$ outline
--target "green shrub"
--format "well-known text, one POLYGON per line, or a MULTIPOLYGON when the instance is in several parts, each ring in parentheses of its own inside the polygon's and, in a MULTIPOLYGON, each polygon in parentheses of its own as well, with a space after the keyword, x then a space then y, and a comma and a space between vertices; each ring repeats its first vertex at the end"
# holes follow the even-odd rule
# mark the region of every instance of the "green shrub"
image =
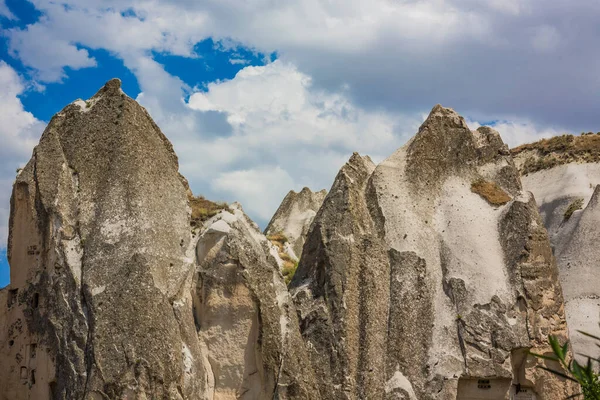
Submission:
MULTIPOLYGON (((597 371, 600 364, 600 360, 587 356, 587 363, 584 365, 579 364, 577 360, 568 360, 568 341, 561 345, 556 337, 550 335, 548 341, 553 351, 553 355, 550 356, 532 353, 529 353, 538 358, 554 361, 560 364, 564 371, 559 371, 540 365, 537 367, 576 383, 580 386, 581 392, 568 398, 576 398, 583 395, 584 400, 600 400, 600 381, 597 371)), ((580 333, 596 340, 600 343, 600 338, 584 332, 578 331, 580 333)))

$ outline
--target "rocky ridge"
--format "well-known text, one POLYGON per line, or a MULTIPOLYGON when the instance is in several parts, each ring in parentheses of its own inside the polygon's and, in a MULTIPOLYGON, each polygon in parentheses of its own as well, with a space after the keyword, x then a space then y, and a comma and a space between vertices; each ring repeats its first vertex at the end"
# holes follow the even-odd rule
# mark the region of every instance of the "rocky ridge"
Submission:
POLYGON ((563 380, 534 367, 538 361, 527 357, 527 349, 547 353, 546 335, 568 336, 556 265, 533 197, 522 190, 518 172, 506 146, 495 131, 482 127, 472 133, 454 111, 437 105, 414 138, 380 165, 355 153, 342 168, 328 194, 304 190, 280 209, 267 230, 270 235, 287 232, 290 252, 303 240, 301 261, 288 289, 281 271, 281 252, 244 213, 239 203, 227 207, 192 196, 170 143, 143 108, 120 90, 120 82, 112 79, 93 98, 68 105, 50 121, 29 163, 16 178, 11 203, 9 250, 11 285, 0 292, 0 399, 310 399, 402 398, 407 399, 502 399, 522 393, 535 393, 538 399, 557 399, 573 393, 563 380))
POLYGON ((309 351, 323 398, 340 399, 369 398, 450 399, 474 398, 503 399, 518 388, 535 393, 538 399, 559 399, 569 394, 569 388, 562 381, 535 368, 536 361, 527 358, 526 349, 543 353, 548 351, 547 334, 553 334, 566 339, 567 333, 561 290, 549 242, 532 196, 522 190, 517 170, 498 133, 486 127, 471 132, 462 118, 450 109, 436 106, 413 139, 377 167, 369 158, 355 154, 340 171, 309 232, 297 272, 290 285, 300 316, 300 326, 309 351), (505 205, 492 205, 484 195, 473 191, 473 184, 482 180, 492 183, 511 198, 505 205), (482 386, 491 386, 494 390, 481 392, 482 386))

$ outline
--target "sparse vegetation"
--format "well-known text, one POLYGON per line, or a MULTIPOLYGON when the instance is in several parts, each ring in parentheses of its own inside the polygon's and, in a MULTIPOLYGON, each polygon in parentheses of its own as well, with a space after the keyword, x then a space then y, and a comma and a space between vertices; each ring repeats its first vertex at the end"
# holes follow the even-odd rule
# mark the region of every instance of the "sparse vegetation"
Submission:
MULTIPOLYGON (((581 393, 568 397, 571 398, 580 398, 582 395, 584 400, 600 400, 600 380, 597 371, 600 364, 600 360, 584 355, 587 359, 587 363, 584 365, 579 364, 576 360, 569 360, 568 347, 568 341, 561 345, 556 337, 549 336, 549 343, 553 352, 552 356, 530 353, 532 355, 538 358, 557 362, 563 370, 559 371, 545 366, 539 365, 537 367, 576 383, 580 386, 581 393)), ((600 338, 584 332, 578 331, 580 333, 596 340, 600 343, 600 338)))
POLYGON ((271 241, 278 249, 278 253, 283 262, 282 270, 282 274, 284 277, 286 285, 290 283, 296 270, 298 266, 298 260, 294 260, 285 250, 285 245, 288 241, 288 239, 283 232, 278 232, 273 234, 267 235, 267 239, 271 241))
POLYGON ((202 196, 198 196, 189 198, 189 203, 192 209, 191 221, 190 224, 194 227, 198 225, 212 217, 218 213, 219 211, 228 209, 227 203, 221 202, 213 202, 207 199, 202 196))
POLYGON ((478 194, 483 198, 489 203, 493 205, 497 206, 505 204, 511 200, 511 198, 499 185, 494 182, 487 181, 483 179, 479 179, 472 183, 471 187, 471 191, 478 194))
POLYGON ((89 101, 86 101, 85 104, 86 104, 86 108, 90 108, 92 105, 93 104, 89 101))
POLYGON ((519 171, 524 175, 571 162, 580 162, 584 163, 595 162, 600 162, 600 135, 589 132, 580 136, 576 136, 568 134, 562 135, 532 143, 519 146, 511 150, 513 156, 523 153, 530 155, 522 165, 519 171))
POLYGON ((283 232, 278 232, 274 234, 267 235, 267 239, 268 239, 272 242, 280 247, 280 250, 282 250, 282 246, 289 241, 288 240, 288 239, 283 232))
POLYGON ((584 200, 581 198, 577 198, 579 199, 574 200, 568 207, 564 213, 564 221, 569 220, 575 211, 580 210, 583 208, 583 204, 584 200))
POLYGON ((282 274, 283 274, 286 285, 289 285, 297 269, 298 265, 298 261, 284 261, 284 264, 282 270, 282 274))

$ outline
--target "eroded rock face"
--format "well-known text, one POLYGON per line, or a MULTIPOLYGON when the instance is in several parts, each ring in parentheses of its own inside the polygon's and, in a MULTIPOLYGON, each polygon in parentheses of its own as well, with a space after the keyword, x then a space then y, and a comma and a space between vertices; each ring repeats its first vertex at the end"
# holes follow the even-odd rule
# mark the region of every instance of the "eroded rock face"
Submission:
POLYGON ((437 105, 413 139, 377 167, 367 158, 355 154, 340 171, 312 225, 297 272, 290 285, 300 316, 300 326, 310 354, 323 398, 454 399, 478 398, 503 399, 519 387, 536 393, 538 399, 560 399, 571 392, 564 381, 535 368, 536 360, 526 357, 526 349, 543 353, 550 350, 546 344, 548 333, 567 338, 562 295, 548 238, 532 197, 522 191, 518 174, 508 150, 496 132, 486 127, 471 132, 463 119, 451 110, 437 105), (493 193, 473 193, 472 183, 484 180, 510 199, 506 204, 492 205, 493 193))
POLYGON ((143 108, 120 91, 120 80, 111 80, 88 102, 78 101, 67 106, 50 121, 29 163, 16 179, 12 197, 8 254, 11 267, 7 321, 9 327, 2 351, 6 357, 0 379, 4 398, 200 398, 206 383, 202 378, 200 347, 193 320, 190 292, 182 289, 190 285, 194 268, 185 185, 178 175, 178 162, 171 145, 143 108))
MULTIPOLYGON (((538 399, 559 399, 571 393, 564 382, 535 368, 536 360, 526 357, 527 348, 543 354, 548 333, 567 338, 562 296, 548 239, 532 197, 522 191, 516 168, 497 133, 485 127, 472 133, 456 112, 437 106, 412 141, 379 165, 355 153, 339 173, 329 194, 303 191, 275 216, 269 227, 299 244, 310 225, 300 266, 291 284, 293 301, 279 269, 283 261, 280 252, 235 203, 203 223, 191 217, 189 185, 180 174, 172 146, 142 107, 122 93, 119 80, 110 81, 91 99, 70 104, 52 119, 25 169, 17 176, 12 195, 8 254, 11 267, 11 285, 0 292, 0 399, 372 399, 503 399, 518 386, 537 393, 538 399)), ((581 235, 594 228, 598 193, 580 218, 581 235)))
POLYGON ((195 279, 194 314, 204 348, 209 385, 208 399, 318 399, 319 395, 298 326, 295 309, 275 260, 275 253, 265 236, 260 233, 257 226, 247 218, 239 205, 234 204, 230 211, 223 211, 207 222, 207 228, 198 240, 197 255, 199 266, 195 279))
POLYGON ((275 260, 277 252, 236 204, 199 227, 188 204, 191 194, 186 180, 178 173, 178 162, 171 145, 143 108, 121 91, 119 80, 112 80, 87 102, 78 101, 66 107, 51 120, 25 169, 17 176, 12 197, 8 255, 11 266, 11 286, 0 291, 0 399, 201 399, 205 400, 278 398, 283 399, 319 399, 319 395, 299 329, 295 309, 275 260))
POLYGON ((282 233, 286 236, 292 248, 294 258, 300 258, 305 239, 311 224, 327 193, 325 189, 318 192, 312 192, 309 188, 305 187, 298 193, 291 191, 287 194, 265 230, 265 235, 272 235, 282 233))
MULTIPOLYGON (((547 229, 559 269, 559 275, 564 294, 567 319, 574 352, 587 354, 593 357, 600 357, 600 351, 595 344, 594 340, 579 333, 578 329, 596 335, 600 321, 600 251, 598 245, 600 241, 600 210, 598 206, 600 175, 600 164, 596 162, 580 163, 574 161, 526 174, 521 178, 525 189, 532 192, 537 202, 543 222, 547 229)), ((515 156, 516 163, 522 167, 534 157, 533 151, 523 151, 515 156)), ((552 153, 545 156, 552 157, 552 153)))

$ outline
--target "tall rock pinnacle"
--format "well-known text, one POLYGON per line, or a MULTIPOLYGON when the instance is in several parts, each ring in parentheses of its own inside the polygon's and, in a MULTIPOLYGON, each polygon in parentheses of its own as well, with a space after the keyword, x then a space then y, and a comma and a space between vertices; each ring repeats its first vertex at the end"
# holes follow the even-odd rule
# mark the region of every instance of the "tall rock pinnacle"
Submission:
POLYGON ((537 362, 527 356, 527 349, 542 353, 550 350, 546 342, 548 333, 566 339, 567 334, 561 289, 547 235, 532 197, 522 191, 518 173, 508 151, 497 132, 485 127, 471 132, 462 118, 451 109, 436 106, 413 139, 377 167, 367 158, 355 154, 340 171, 309 232, 300 263, 290 287, 299 311, 303 330, 323 398, 348 399, 361 398, 454 399, 472 398, 503 399, 519 390, 535 394, 538 399, 560 399, 571 393, 564 381, 534 367, 537 362))
POLYGON ((295 317, 296 312, 266 239, 238 208, 226 209, 192 230, 188 183, 179 175, 177 158, 171 144, 143 108, 120 90, 120 80, 111 80, 88 101, 76 100, 52 118, 30 160, 16 180, 12 194, 8 255, 11 267, 11 285, 0 291, 0 399, 194 399, 319 398, 295 317))
POLYGON ((171 145, 143 108, 121 91, 119 79, 110 81, 89 100, 73 102, 52 118, 28 164, 16 179, 12 196, 8 255, 11 266, 8 318, 10 346, 0 379, 10 398, 22 398, 24 384, 29 385, 34 398, 82 398, 99 395, 117 398, 137 393, 152 397, 170 397, 202 391, 203 380, 185 381, 183 371, 201 369, 199 362, 186 360, 187 350, 195 360, 201 360, 191 312, 177 313, 177 304, 185 299, 180 288, 191 278, 190 240, 186 190, 178 172, 178 162, 171 145))

